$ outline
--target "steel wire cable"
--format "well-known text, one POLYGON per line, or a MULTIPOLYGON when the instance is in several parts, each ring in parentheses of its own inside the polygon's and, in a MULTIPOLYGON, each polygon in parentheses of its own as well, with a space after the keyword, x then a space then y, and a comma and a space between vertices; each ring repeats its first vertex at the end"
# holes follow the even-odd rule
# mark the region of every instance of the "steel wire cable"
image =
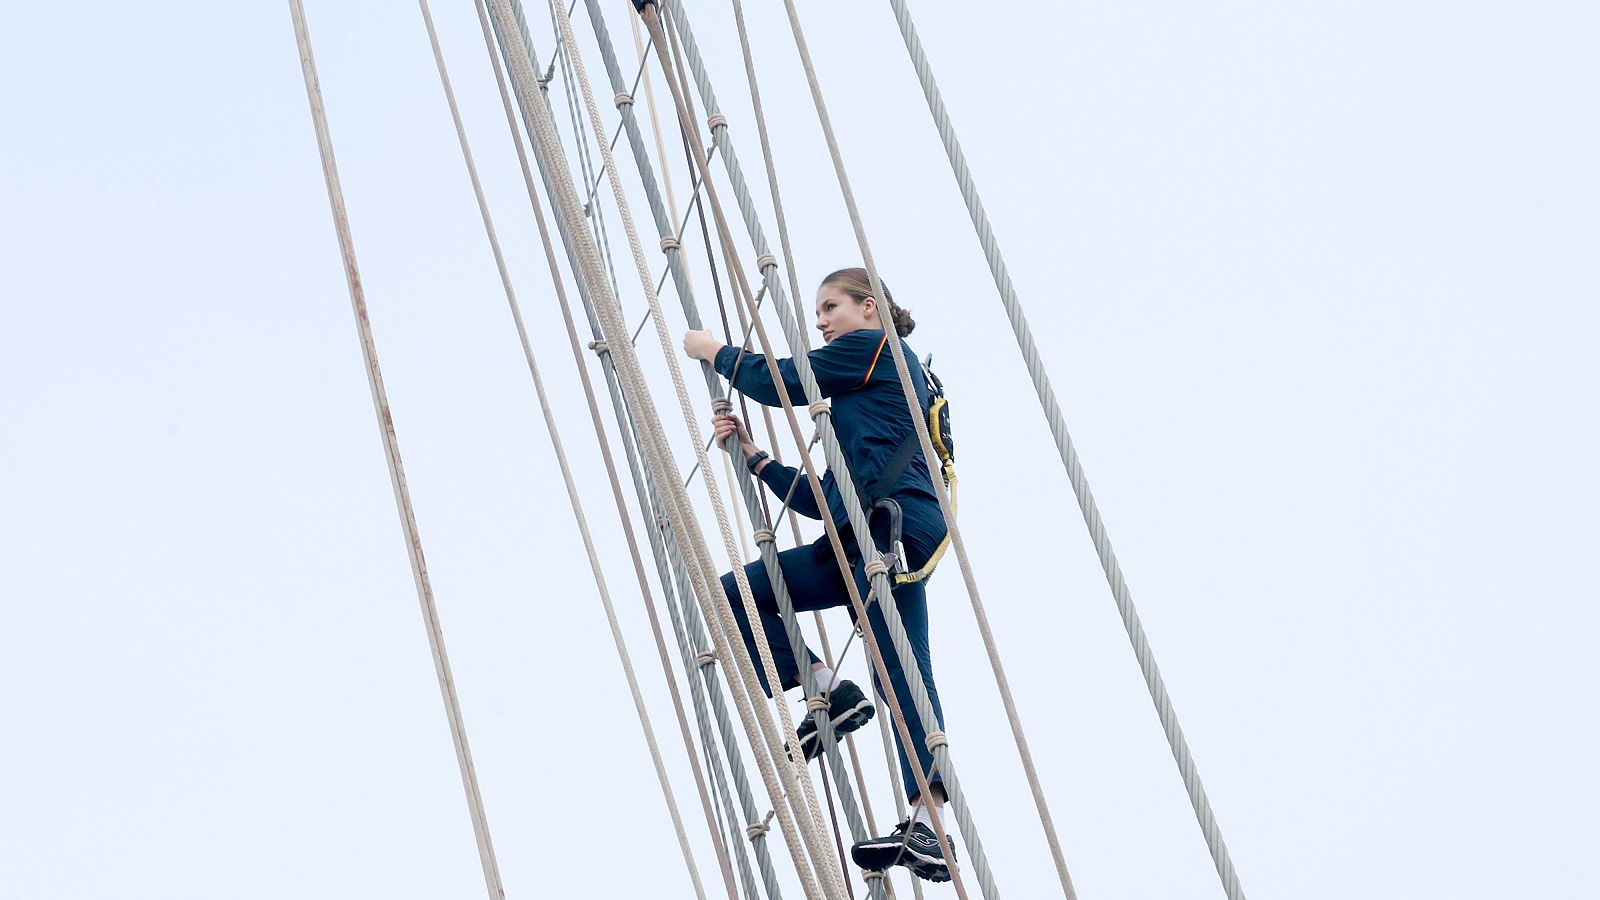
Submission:
MULTIPOLYGON (((1148 689, 1225 892, 1231 900, 1244 900, 1244 893, 1139 616, 1080 461, 977 188, 905 0, 889 1, 939 135, 1039 400, 1148 689)), ((1058 852, 1052 831, 1052 850, 1058 852)))

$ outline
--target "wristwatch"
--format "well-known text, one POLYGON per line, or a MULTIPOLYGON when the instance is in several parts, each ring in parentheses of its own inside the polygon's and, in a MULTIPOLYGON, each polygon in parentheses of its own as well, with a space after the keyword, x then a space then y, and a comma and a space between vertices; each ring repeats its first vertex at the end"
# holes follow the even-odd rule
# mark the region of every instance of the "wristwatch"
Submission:
POLYGON ((770 455, 765 450, 758 450, 757 453, 746 460, 746 465, 749 471, 754 474, 758 466, 765 460, 769 459, 770 455))

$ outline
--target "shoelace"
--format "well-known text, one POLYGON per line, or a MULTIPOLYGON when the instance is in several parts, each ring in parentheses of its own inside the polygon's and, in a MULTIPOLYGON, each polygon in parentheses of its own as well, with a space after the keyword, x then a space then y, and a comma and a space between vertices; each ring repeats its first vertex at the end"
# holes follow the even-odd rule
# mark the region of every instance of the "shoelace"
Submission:
POLYGON ((914 821, 909 819, 897 826, 896 831, 902 835, 899 848, 890 863, 891 867, 898 864, 908 848, 910 836, 915 825, 914 821))

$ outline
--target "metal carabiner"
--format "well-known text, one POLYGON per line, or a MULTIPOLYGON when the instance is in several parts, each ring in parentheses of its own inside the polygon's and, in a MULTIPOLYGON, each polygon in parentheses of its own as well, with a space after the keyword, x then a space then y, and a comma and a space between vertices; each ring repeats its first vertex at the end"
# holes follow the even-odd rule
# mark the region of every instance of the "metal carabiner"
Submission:
POLYGON ((890 550, 882 556, 890 574, 894 575, 897 571, 904 571, 906 560, 902 539, 903 512, 899 504, 893 498, 885 498, 876 502, 873 507, 874 511, 881 508, 888 512, 890 524, 890 550))

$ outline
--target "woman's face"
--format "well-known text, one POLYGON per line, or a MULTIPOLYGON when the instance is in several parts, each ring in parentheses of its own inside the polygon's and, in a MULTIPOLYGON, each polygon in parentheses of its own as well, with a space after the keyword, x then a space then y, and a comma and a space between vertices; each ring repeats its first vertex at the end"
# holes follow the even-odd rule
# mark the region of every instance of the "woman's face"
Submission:
POLYGON ((819 288, 816 300, 816 328, 821 332, 825 343, 831 343, 836 337, 858 330, 880 328, 875 298, 869 297, 859 302, 836 286, 830 284, 819 288))

